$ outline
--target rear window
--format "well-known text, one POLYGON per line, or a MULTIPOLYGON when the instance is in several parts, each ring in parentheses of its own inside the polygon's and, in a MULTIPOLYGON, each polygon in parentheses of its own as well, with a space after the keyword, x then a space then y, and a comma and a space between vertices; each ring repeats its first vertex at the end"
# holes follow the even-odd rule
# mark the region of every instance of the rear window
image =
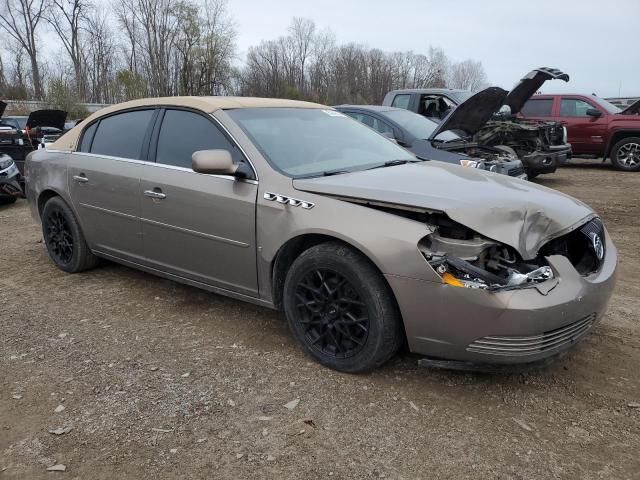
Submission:
POLYGON ((408 94, 401 94, 395 96, 392 102, 392 106, 397 108, 408 109, 410 100, 410 95, 408 94))
POLYGON ((529 99, 525 104, 521 110, 521 113, 526 116, 537 117, 552 116, 552 111, 553 99, 529 99))
POLYGON ((140 159, 141 156, 144 138, 151 120, 153 116, 154 110, 139 110, 113 115, 105 118, 100 121, 91 146, 91 153, 97 154, 132 159, 140 159))

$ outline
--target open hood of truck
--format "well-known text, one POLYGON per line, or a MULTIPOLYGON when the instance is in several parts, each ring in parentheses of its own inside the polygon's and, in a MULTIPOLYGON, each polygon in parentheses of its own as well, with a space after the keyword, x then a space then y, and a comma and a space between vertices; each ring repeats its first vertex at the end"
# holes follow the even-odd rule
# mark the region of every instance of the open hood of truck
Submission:
POLYGON ((325 177, 293 179, 293 187, 299 190, 332 196, 365 204, 370 203, 443 212, 451 219, 489 238, 511 246, 518 251, 525 260, 535 258, 540 248, 551 239, 563 235, 583 224, 595 215, 592 209, 578 200, 555 190, 507 176, 439 162, 422 162, 355 172, 325 177))
POLYGON ((497 87, 490 87, 476 93, 460 104, 442 120, 438 127, 434 130, 429 138, 431 140, 435 139, 440 133, 451 130, 456 131, 461 131, 468 135, 472 135, 479 131, 499 108, 503 105, 507 93, 504 89, 497 87))
POLYGON ((638 100, 620 112, 620 114, 629 115, 640 114, 640 99, 638 99, 638 100))
POLYGON ((67 112, 59 110, 47 109, 34 111, 30 114, 27 121, 26 126, 29 129, 40 127, 50 127, 58 129, 62 131, 67 117, 67 112))
POLYGON ((541 67, 531 71, 520 80, 508 94, 504 104, 510 107, 512 115, 518 114, 528 99, 537 92, 540 88, 547 80, 558 79, 568 82, 570 78, 569 75, 557 69, 545 67, 541 67))

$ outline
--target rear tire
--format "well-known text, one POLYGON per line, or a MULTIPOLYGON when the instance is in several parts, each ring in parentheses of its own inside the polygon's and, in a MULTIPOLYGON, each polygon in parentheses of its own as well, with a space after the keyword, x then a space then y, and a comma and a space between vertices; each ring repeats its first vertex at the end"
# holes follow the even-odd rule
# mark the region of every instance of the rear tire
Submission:
POLYGON ((610 154, 611 162, 615 169, 623 171, 635 172, 640 171, 640 137, 627 137, 616 143, 611 150, 610 154))
POLYGON ((283 299, 284 310, 290 329, 307 354, 320 363, 335 370, 351 373, 366 372, 381 366, 397 352, 405 339, 400 315, 392 293, 379 271, 362 254, 339 242, 327 242, 304 251, 293 263, 285 280, 283 299))
POLYGON ((60 197, 54 197, 46 202, 42 214, 42 227, 44 241, 50 258, 61 270, 71 273, 77 273, 95 267, 98 263, 98 258, 90 251, 73 211, 60 197))

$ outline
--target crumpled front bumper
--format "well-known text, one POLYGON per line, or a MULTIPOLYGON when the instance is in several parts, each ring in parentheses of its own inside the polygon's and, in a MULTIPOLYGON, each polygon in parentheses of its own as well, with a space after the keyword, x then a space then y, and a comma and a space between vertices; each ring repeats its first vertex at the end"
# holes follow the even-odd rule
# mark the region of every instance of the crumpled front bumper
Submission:
POLYGON ((528 155, 521 156, 521 159, 528 173, 537 175, 538 174, 551 173, 555 172, 558 167, 563 165, 572 157, 572 147, 568 144, 564 145, 550 147, 549 151, 536 151, 528 155))
POLYGON ((463 288, 437 283, 390 275, 385 276, 395 294, 402 314, 410 351, 431 357, 469 362, 511 364, 536 362, 556 355, 569 348, 589 332, 593 324, 604 315, 614 287, 618 252, 606 233, 606 256, 598 272, 585 277, 581 276, 564 256, 548 256, 548 262, 554 271, 555 278, 529 288, 491 292, 484 290, 463 288))

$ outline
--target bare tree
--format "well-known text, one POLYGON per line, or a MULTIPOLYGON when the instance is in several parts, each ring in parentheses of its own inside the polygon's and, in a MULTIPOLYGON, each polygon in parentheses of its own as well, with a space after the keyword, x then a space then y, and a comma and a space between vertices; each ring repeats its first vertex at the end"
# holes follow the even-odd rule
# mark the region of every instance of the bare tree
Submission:
POLYGON ((487 77, 481 62, 480 61, 466 60, 451 66, 448 84, 452 88, 457 88, 475 91, 482 89, 487 83, 487 77))
POLYGON ((315 23, 311 20, 298 17, 294 17, 289 28, 290 38, 290 44, 293 49, 293 54, 297 63, 296 67, 297 73, 296 85, 300 94, 305 95, 306 67, 312 52, 312 46, 315 39, 315 23))
POLYGON ((37 34, 41 20, 45 11, 48 6, 48 0, 1 0, 0 9, 0 27, 24 49, 29 57, 31 68, 31 74, 35 97, 39 99, 43 98, 44 90, 38 60, 38 47, 37 34))
POLYGON ((117 63, 117 50, 114 40, 114 33, 107 15, 104 11, 94 10, 87 20, 88 47, 84 57, 85 66, 84 71, 86 80, 89 101, 100 103, 110 103, 118 100, 113 92, 113 86, 117 63))
POLYGON ((84 57, 86 48, 84 44, 84 40, 83 29, 86 29, 91 6, 87 0, 51 0, 51 6, 46 16, 46 18, 61 42, 69 56, 73 68, 74 74, 75 87, 80 98, 84 99, 86 95, 86 81, 84 69, 84 57))

